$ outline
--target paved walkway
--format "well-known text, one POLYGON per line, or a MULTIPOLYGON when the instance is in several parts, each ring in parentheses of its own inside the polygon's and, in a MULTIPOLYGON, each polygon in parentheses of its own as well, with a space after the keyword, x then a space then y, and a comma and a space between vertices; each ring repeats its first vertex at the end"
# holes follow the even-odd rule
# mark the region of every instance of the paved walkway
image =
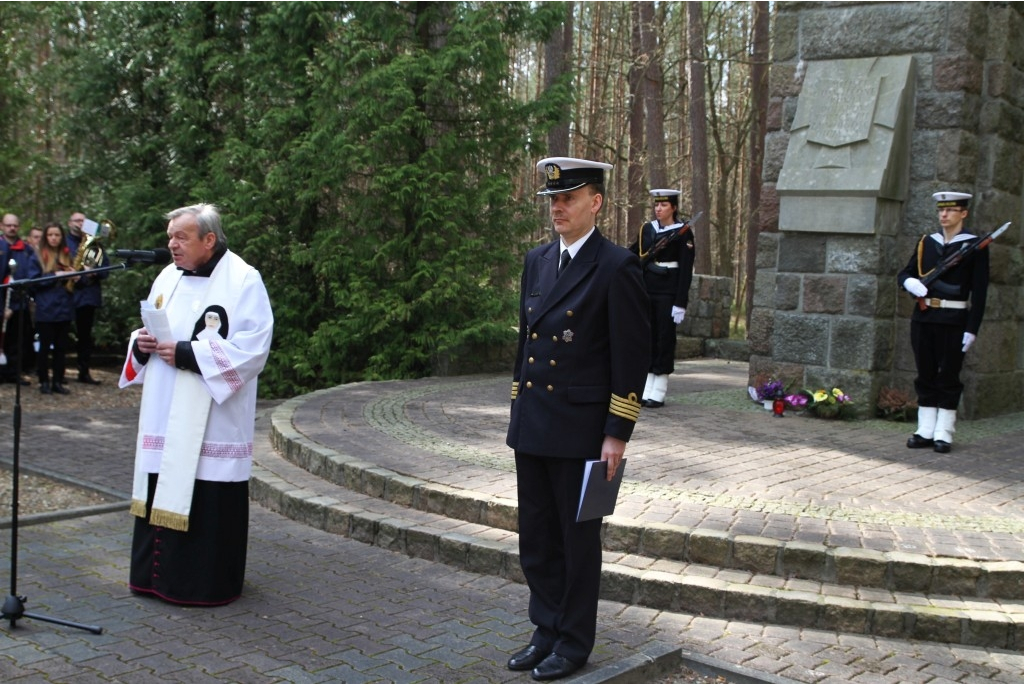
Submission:
MULTIPOLYGON (((256 506, 252 508, 246 593, 236 604, 213 609, 185 609, 129 594, 126 587, 130 521, 125 508, 21 526, 17 593, 27 597, 25 610, 104 628, 101 636, 27 617, 0 629, 0 681, 14 682, 531 682, 528 676, 504 670, 506 655, 529 637, 524 586, 401 555, 308 527, 256 506)), ((746 365, 702 360, 681 363, 665 409, 645 412, 627 456, 630 460, 619 512, 642 520, 807 542, 995 560, 1024 560, 1024 474, 1018 460, 1024 429, 1021 415, 962 424, 951 455, 903 449, 907 427, 876 422, 836 423, 791 416, 776 420, 743 398, 746 365)), ((1024 656, 1013 652, 708 618, 602 601, 597 651, 578 681, 649 682, 653 661, 680 647, 697 662, 718 663, 768 678, 821 682, 1017 682, 1024 680, 1024 656)), ((315 394, 295 415, 296 427, 342 452, 362 454, 388 469, 504 498, 514 497, 510 456, 503 440, 508 408, 508 380, 494 375, 355 385, 315 394)), ((26 416, 21 453, 22 467, 56 473, 123 495, 129 486, 136 414, 129 408, 75 414, 50 411, 26 416)), ((0 445, 10 444, 10 411, 0 407, 0 445)), ((10 538, 0 540, 0 559, 10 560, 10 538)))

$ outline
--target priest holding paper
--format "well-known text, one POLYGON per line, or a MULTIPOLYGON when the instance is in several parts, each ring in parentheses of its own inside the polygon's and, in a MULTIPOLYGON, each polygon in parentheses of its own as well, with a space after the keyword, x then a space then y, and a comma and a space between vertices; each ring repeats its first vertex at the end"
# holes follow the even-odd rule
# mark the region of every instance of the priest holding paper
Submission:
POLYGON ((616 475, 639 414, 651 348, 648 300, 638 257, 602 236, 594 222, 605 201, 604 175, 610 164, 571 158, 549 158, 537 164, 547 181, 538 195, 549 198, 551 219, 558 238, 527 253, 522 274, 517 358, 513 375, 511 415, 506 444, 515 451, 519 516, 520 560, 530 591, 529 618, 536 627, 528 645, 509 658, 508 669, 529 672, 534 680, 558 680, 584 666, 594 648, 602 559, 600 517, 577 521, 586 461, 606 461, 606 478, 616 475))
POLYGON ((267 362, 272 338, 273 312, 260 273, 228 249, 217 208, 202 203, 168 213, 168 247, 174 260, 158 275, 141 310, 145 327, 133 332, 119 387, 143 384, 131 509, 135 519, 129 585, 134 594, 149 594, 169 602, 186 605, 222 605, 237 599, 242 591, 246 559, 248 523, 248 482, 251 470, 258 376, 267 362))

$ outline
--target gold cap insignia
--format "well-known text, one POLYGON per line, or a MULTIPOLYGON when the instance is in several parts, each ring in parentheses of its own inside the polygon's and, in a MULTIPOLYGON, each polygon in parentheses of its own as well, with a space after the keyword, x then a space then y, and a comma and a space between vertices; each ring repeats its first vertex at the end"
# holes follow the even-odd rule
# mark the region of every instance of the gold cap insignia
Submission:
POLYGON ((561 169, 557 164, 550 163, 545 166, 545 170, 546 174, 548 180, 559 180, 561 177, 561 169))

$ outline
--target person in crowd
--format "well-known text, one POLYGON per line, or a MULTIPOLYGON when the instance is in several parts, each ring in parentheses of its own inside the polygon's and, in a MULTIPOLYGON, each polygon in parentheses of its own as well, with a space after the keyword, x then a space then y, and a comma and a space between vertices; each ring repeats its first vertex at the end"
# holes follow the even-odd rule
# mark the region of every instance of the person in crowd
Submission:
MULTIPOLYGON (((33 286, 35 306, 35 324, 39 342, 39 348, 36 361, 40 392, 44 394, 68 395, 69 391, 65 384, 66 355, 69 339, 71 322, 74 316, 73 298, 68 288, 69 279, 56 279, 33 286), (53 376, 51 386, 50 375, 51 351, 53 376)), ((34 279, 52 275, 59 276, 74 274, 63 228, 58 222, 46 224, 44 235, 28 277, 34 279)))
POLYGON ((586 460, 606 460, 609 481, 617 471, 641 410, 640 395, 650 359, 648 304, 638 257, 605 238, 596 227, 596 216, 605 203, 604 176, 611 164, 561 157, 542 160, 537 166, 546 176, 545 186, 537 195, 550 198, 550 214, 558 239, 527 253, 521 278, 519 338, 512 387, 511 414, 506 443, 514 450, 516 464, 521 565, 530 590, 529 618, 536 627, 528 645, 508 659, 508 669, 529 672, 536 681, 567 677, 586 663, 594 647, 602 560, 601 518, 576 522, 586 460))
POLYGON ((218 605, 232 602, 243 593, 248 527, 248 482, 251 470, 258 377, 269 356, 274 321, 269 297, 259 272, 229 249, 217 207, 201 203, 168 213, 168 247, 173 259, 155 279, 142 312, 145 326, 133 332, 119 382, 120 387, 143 384, 131 512, 136 517, 132 544, 129 590, 181 605, 218 605), (200 336, 213 312, 218 320, 215 334, 200 336))
POLYGON ((681 225, 678 210, 681 191, 672 189, 656 189, 650 191, 653 201, 655 218, 642 226, 636 240, 629 248, 641 258, 644 269, 644 284, 650 300, 651 343, 651 362, 642 396, 642 405, 651 408, 663 407, 667 392, 669 375, 674 372, 676 344, 676 326, 684 321, 692 279, 695 254, 693 231, 681 225))
MULTIPOLYGON (((32 346, 34 335, 27 313, 29 309, 29 294, 18 288, 10 288, 4 293, 6 325, 3 338, 3 350, 8 363, 0 370, 0 380, 30 385, 30 381, 22 377, 19 372, 24 373, 30 368, 33 361, 32 346)), ((3 259, 6 276, 4 280, 17 279, 26 279, 36 260, 34 249, 19 236, 20 222, 19 216, 9 213, 4 215, 2 220, 3 236, 3 259), (14 260, 14 267, 10 266, 10 260, 14 260)))
MULTIPOLYGON (((109 276, 108 272, 93 274, 87 273, 90 268, 109 266, 109 258, 104 250, 102 258, 98 264, 85 264, 85 272, 75 285, 74 292, 76 347, 76 358, 78 373, 77 382, 95 385, 101 383, 91 375, 91 367, 94 348, 94 339, 93 330, 97 312, 102 306, 102 281, 109 276)), ((68 243, 73 259, 77 257, 78 253, 88 236, 82 230, 86 216, 80 212, 73 212, 70 217, 68 223, 69 228, 68 243)))
POLYGON ((907 441, 907 448, 932 447, 937 453, 950 452, 955 430, 957 410, 964 387, 960 375, 966 354, 977 337, 985 310, 989 277, 989 255, 987 250, 975 250, 959 263, 926 286, 922 282, 940 262, 967 242, 979 238, 964 227, 971 194, 947 191, 933 194, 937 205, 940 230, 921 238, 906 265, 897 276, 899 285, 918 300, 911 318, 910 331, 917 372, 914 384, 918 403, 918 428, 907 441))
POLYGON ((43 235, 43 229, 37 226, 33 226, 29 231, 24 240, 37 252, 43 235))

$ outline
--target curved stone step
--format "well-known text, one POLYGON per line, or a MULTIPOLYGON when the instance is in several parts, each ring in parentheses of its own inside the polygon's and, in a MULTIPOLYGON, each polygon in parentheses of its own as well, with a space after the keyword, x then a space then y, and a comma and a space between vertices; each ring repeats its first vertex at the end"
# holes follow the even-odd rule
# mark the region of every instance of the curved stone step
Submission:
MULTIPOLYGON (((786 624, 830 630, 1011 649, 1024 647, 1024 629, 1018 636, 1017 622, 1024 622, 1024 606, 1013 602, 909 592, 892 592, 855 584, 847 585, 792 578, 610 550, 603 555, 602 598, 664 610, 749 621, 786 624)), ((266 432, 259 432, 255 444, 256 461, 251 482, 251 497, 262 505, 308 525, 410 556, 437 561, 465 570, 524 582, 518 560, 518 535, 504 527, 487 524, 488 507, 471 496, 380 469, 364 462, 334 454, 320 446, 312 452, 323 458, 322 467, 345 476, 340 485, 285 458, 273 448, 266 432), (463 515, 450 517, 449 509, 463 515)), ((732 541, 741 556, 748 541, 732 541)), ((609 521, 604 530, 606 537, 617 526, 609 521)), ((301 451, 297 439, 289 449, 301 451)))
MULTIPOLYGON (((888 552, 787 541, 665 524, 638 524, 630 519, 614 516, 605 518, 604 545, 606 550, 793 578, 840 584, 854 584, 890 591, 1008 600, 1024 600, 1024 563, 1017 561, 982 561, 900 552, 888 552)), ((323 479, 359 493, 409 508, 513 532, 517 530, 516 501, 427 481, 383 468, 354 456, 341 453, 307 438, 292 427, 291 415, 302 402, 302 397, 287 401, 275 409, 271 417, 271 441, 274 448, 293 463, 323 479)))

